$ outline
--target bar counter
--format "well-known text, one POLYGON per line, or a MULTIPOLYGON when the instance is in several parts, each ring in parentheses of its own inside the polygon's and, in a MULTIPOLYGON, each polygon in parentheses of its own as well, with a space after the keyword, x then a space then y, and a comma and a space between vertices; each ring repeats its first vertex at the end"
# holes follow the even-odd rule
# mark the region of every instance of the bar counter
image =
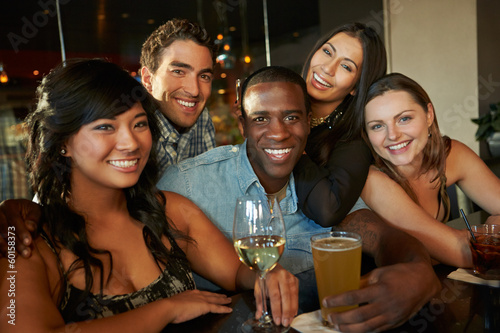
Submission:
MULTIPOLYGON (((443 265, 436 265, 434 269, 441 282, 442 288, 431 301, 426 304, 416 315, 404 324, 386 332, 411 333, 434 332, 439 333, 454 332, 487 333, 500 332, 500 288, 489 287, 460 281, 447 278, 448 274, 454 271, 455 267, 443 265)), ((251 316, 256 309, 252 290, 232 296, 231 306, 234 312, 225 315, 209 314, 185 323, 170 325, 165 328, 164 332, 185 333, 221 332, 236 333, 240 324, 251 316)), ((487 216, 484 212, 476 212, 469 215, 468 219, 471 224, 478 224, 483 223, 487 216)), ((460 218, 449 222, 450 226, 457 228, 464 228, 465 224, 460 218)), ((292 328, 288 332, 293 333, 299 332, 292 328)))

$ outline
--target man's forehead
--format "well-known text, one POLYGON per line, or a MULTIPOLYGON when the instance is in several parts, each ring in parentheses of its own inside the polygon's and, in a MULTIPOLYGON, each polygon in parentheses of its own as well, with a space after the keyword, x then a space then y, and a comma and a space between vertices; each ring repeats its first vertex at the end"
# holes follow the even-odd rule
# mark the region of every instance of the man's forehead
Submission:
POLYGON ((285 91, 294 91, 297 89, 301 89, 299 85, 293 82, 287 81, 267 81, 265 82, 260 82, 252 84, 248 87, 247 88, 245 94, 252 90, 256 90, 263 89, 267 90, 270 89, 277 89, 285 91))
POLYGON ((276 82, 264 82, 255 84, 247 88, 243 101, 245 109, 249 112, 253 109, 257 108, 263 104, 268 104, 272 103, 273 109, 302 111, 305 112, 305 105, 303 92, 299 85, 291 82, 281 81, 276 82), (285 96, 288 98, 281 98, 285 96))
POLYGON ((198 44, 190 40, 177 40, 163 49, 160 56, 160 62, 169 66, 176 63, 183 63, 191 66, 192 67, 213 69, 213 61, 212 56, 208 47, 203 45, 198 44))

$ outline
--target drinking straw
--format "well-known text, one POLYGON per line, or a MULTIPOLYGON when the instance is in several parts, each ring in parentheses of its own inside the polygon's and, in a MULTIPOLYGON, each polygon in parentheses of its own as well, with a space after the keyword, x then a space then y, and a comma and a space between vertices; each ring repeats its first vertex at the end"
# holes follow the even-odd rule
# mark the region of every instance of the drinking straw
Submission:
POLYGON ((474 235, 470 225, 463 210, 464 209, 460 209, 460 211, 461 215, 464 220, 467 227, 471 235, 473 240, 475 241, 473 242, 477 242, 477 241, 474 235))

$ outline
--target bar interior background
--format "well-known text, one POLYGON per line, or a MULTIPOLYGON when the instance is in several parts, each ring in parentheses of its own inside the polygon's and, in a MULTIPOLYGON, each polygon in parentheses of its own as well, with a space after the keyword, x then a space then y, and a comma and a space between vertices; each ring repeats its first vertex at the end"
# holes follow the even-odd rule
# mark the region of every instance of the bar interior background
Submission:
MULTIPOLYGON (((61 31, 64 38, 64 53, 66 57, 104 57, 128 69, 138 80, 140 49, 143 42, 154 29, 169 19, 177 17, 199 22, 220 44, 211 99, 208 105, 216 125, 218 144, 229 144, 241 142, 235 119, 229 114, 230 106, 235 100, 235 79, 243 79, 252 71, 269 63, 290 67, 299 72, 308 53, 319 37, 340 24, 357 21, 370 25, 383 37, 388 53, 390 71, 403 73, 415 79, 428 91, 434 103, 442 132, 465 143, 487 161, 491 156, 484 142, 477 142, 474 137, 477 126, 469 120, 489 112, 489 104, 500 102, 500 68, 499 64, 500 2, 492 0, 343 0, 189 0, 179 1, 59 0, 60 8, 61 31)), ((23 165, 22 150, 12 148, 20 138, 22 120, 33 106, 34 90, 41 78, 62 59, 55 0, 3 1, 0 16, 0 169, 2 177, 23 165)), ((21 197, 27 196, 24 187, 14 196, 21 197)), ((10 198, 0 191, 0 200, 10 198)))

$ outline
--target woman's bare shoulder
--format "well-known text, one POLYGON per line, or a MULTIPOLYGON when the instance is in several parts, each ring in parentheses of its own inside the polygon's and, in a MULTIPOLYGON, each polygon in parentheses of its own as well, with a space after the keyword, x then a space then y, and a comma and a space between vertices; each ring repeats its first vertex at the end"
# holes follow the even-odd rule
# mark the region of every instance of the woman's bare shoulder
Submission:
POLYGON ((204 216, 203 212, 198 207, 198 206, 189 199, 175 192, 162 191, 166 198, 166 212, 167 216, 172 223, 174 223, 177 228, 182 231, 187 232, 190 222, 196 219, 200 219, 200 216, 204 216))
POLYGON ((473 150, 463 143, 457 140, 453 139, 451 139, 451 142, 450 155, 452 154, 456 156, 458 153, 458 155, 463 154, 472 154, 477 155, 473 150))
POLYGON ((169 211, 176 211, 180 210, 182 211, 187 208, 197 208, 197 206, 189 199, 177 193, 168 191, 162 191, 165 196, 166 200, 166 209, 169 211))
POLYGON ((376 166, 375 165, 371 165, 369 171, 369 175, 367 176, 373 180, 382 181, 391 180, 391 178, 385 173, 376 166))
POLYGON ((465 167, 471 163, 483 162, 482 161, 479 156, 469 147, 463 143, 459 141, 452 139, 451 142, 451 146, 450 151, 447 157, 446 163, 447 165, 447 169, 459 167, 465 167))
POLYGON ((61 271, 57 255, 52 250, 41 236, 39 236, 34 239, 30 258, 25 258, 18 255, 15 259, 15 268, 18 273, 17 276, 20 279, 26 279, 26 282, 32 284, 37 284, 42 283, 43 280, 48 281, 53 295, 57 294, 59 289, 61 276, 60 273, 61 271))
POLYGON ((50 247, 45 239, 40 236, 35 239, 36 252, 33 252, 38 254, 39 258, 43 263, 43 264, 46 269, 48 276, 51 280, 55 280, 59 281, 60 277, 61 268, 59 259, 58 254, 54 252, 54 249, 50 247))

